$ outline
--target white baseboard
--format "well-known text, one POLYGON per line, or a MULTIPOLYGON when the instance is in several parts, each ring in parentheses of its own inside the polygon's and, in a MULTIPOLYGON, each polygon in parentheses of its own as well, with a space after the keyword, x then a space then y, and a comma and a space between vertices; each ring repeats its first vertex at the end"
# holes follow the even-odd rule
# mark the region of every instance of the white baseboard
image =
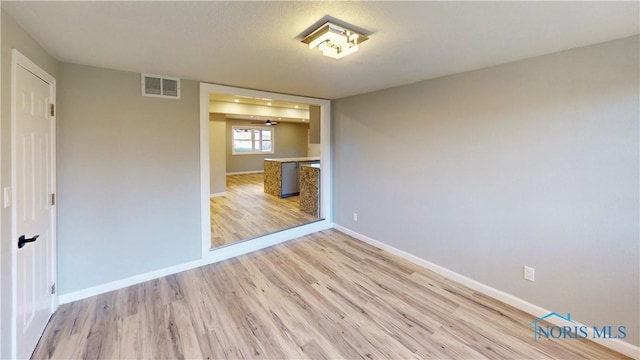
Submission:
POLYGON ((162 269, 157 270, 127 278, 114 281, 73 292, 58 296, 59 304, 65 304, 97 295, 124 288, 133 285, 165 276, 192 269, 203 265, 202 260, 197 260, 162 269))
POLYGON ((262 237, 259 239, 241 242, 211 251, 209 256, 205 258, 181 264, 110 282, 73 292, 64 294, 58 296, 58 300, 59 304, 64 304, 98 295, 169 275, 214 263, 249 253, 319 231, 328 229, 333 227, 333 224, 326 220, 322 220, 302 227, 298 227, 282 231, 262 237))
POLYGON ((232 175, 238 175, 249 174, 262 173, 265 171, 261 170, 258 170, 254 171, 250 171, 234 172, 230 172, 226 173, 227 176, 232 175))
POLYGON ((224 196, 228 193, 225 191, 226 192, 222 192, 210 194, 210 198, 212 198, 224 196))
POLYGON ((250 253, 259 250, 281 243, 320 231, 332 228, 333 224, 327 220, 321 220, 304 226, 300 226, 263 236, 258 239, 245 241, 234 244, 231 246, 226 246, 214 249, 210 252, 208 257, 204 260, 210 263, 220 261, 250 253))
MULTIPOLYGON (((362 241, 405 259, 413 263, 435 272, 451 280, 459 283, 493 298, 530 314, 536 317, 540 317, 549 314, 551 311, 531 303, 512 295, 479 282, 406 252, 398 249, 337 224, 333 224, 335 229, 362 241)), ((593 339, 590 333, 590 340, 615 351, 635 359, 640 359, 640 347, 631 344, 618 339, 593 339)), ((562 320, 555 318, 545 319, 555 325, 562 326, 567 325, 562 320)), ((576 326, 582 326, 583 324, 577 322, 576 326)))

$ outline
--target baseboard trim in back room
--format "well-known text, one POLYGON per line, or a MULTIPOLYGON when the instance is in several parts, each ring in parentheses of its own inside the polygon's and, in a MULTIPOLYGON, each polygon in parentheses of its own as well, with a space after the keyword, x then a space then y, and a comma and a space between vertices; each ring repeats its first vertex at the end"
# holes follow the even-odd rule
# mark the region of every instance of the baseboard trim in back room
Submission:
MULTIPOLYGON (((401 257, 415 264, 423 267, 447 278, 516 308, 537 317, 541 317, 550 313, 551 311, 526 301, 517 297, 474 280, 458 273, 396 248, 337 224, 333 224, 335 229, 364 242, 379 248, 390 253, 401 257)), ((617 339, 599 339, 593 338, 593 330, 589 327, 589 340, 597 343, 610 349, 637 360, 640 359, 640 347, 634 345, 617 339)), ((545 320, 555 325, 562 326, 566 325, 560 319, 553 317, 545 320)), ((576 326, 582 326, 584 325, 576 321, 576 326)))

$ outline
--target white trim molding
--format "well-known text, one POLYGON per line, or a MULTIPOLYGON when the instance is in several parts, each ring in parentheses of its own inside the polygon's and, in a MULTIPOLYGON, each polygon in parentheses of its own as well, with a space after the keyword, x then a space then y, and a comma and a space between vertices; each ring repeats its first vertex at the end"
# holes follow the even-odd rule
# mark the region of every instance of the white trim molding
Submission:
POLYGON ((236 256, 268 246, 291 239, 291 234, 295 233, 297 237, 313 233, 320 228, 326 229, 332 227, 332 200, 331 129, 331 100, 329 100, 276 93, 200 82, 200 145, 201 199, 201 252, 203 260, 208 261, 226 257, 231 253, 236 256), (228 246, 211 249, 210 198, 210 192, 209 131, 210 93, 225 94, 239 96, 263 98, 320 106, 321 151, 320 157, 321 163, 321 178, 320 182, 321 190, 320 207, 322 212, 320 221, 272 234, 267 235, 228 246))
MULTIPOLYGON (((536 305, 512 295, 472 279, 448 269, 396 248, 337 224, 333 224, 335 229, 352 237, 400 257, 463 285, 523 311, 536 317, 541 317, 550 313, 551 311, 536 305)), ((618 339, 595 339, 590 335, 589 340, 634 359, 640 359, 640 347, 631 344, 618 339)), ((566 325, 561 319, 555 318, 544 319, 555 325, 562 326, 566 325)), ((577 322, 577 326, 584 325, 577 322)))
POLYGON ((210 198, 214 198, 219 197, 226 196, 227 192, 225 191, 226 192, 221 192, 210 194, 210 198))
POLYGON ((195 268, 201 266, 201 261, 193 261, 153 271, 130 277, 114 281, 99 285, 68 293, 59 295, 59 304, 65 304, 80 300, 105 293, 159 278, 195 268))
POLYGON ((332 224, 325 220, 321 220, 306 225, 296 227, 262 236, 258 238, 242 241, 229 245, 216 248, 208 258, 210 262, 216 262, 232 258, 246 254, 288 241, 292 240, 320 231, 332 228, 332 224))

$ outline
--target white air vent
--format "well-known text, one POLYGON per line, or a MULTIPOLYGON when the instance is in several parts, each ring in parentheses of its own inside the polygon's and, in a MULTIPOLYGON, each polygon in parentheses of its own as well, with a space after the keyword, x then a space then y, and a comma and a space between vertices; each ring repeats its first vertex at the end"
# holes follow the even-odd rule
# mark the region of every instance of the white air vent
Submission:
POLYGON ((142 94, 143 96, 167 98, 176 99, 180 99, 180 79, 166 76, 155 75, 142 73, 141 78, 142 94))

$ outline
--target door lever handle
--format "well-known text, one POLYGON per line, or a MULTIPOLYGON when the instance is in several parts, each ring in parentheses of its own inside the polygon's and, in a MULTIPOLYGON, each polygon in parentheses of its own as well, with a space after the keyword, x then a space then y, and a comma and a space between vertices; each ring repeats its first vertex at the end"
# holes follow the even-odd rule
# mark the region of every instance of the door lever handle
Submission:
POLYGON ((19 237, 18 242, 18 248, 23 248, 26 243, 35 242, 39 237, 39 235, 35 235, 34 237, 27 239, 26 239, 25 235, 23 235, 19 237))

